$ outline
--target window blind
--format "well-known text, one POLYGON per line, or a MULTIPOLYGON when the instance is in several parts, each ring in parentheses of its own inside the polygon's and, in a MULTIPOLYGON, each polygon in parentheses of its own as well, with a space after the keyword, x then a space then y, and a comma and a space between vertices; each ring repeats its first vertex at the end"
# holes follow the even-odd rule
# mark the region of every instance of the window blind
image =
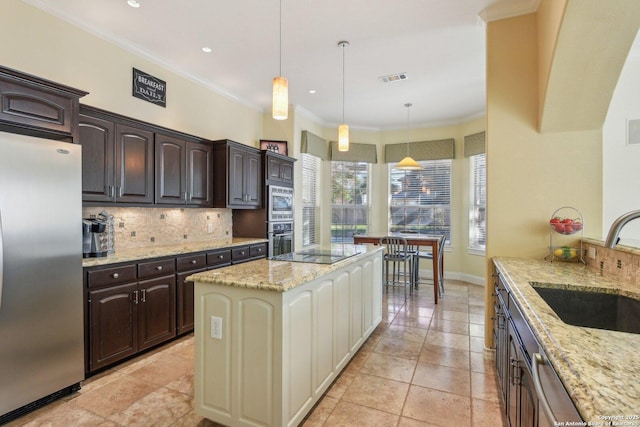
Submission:
POLYGON ((428 234, 444 234, 448 245, 450 245, 451 233, 451 184, 452 162, 450 158, 440 160, 423 160, 418 162, 423 168, 422 170, 410 171, 395 169, 396 162, 389 164, 389 232, 410 231, 428 234))
POLYGON ((302 197, 303 201, 302 226, 302 237, 303 247, 305 247, 319 244, 319 202, 318 198, 319 194, 319 180, 321 159, 311 154, 302 153, 302 197))
POLYGON ((331 194, 331 242, 353 243, 353 233, 366 234, 368 226, 370 198, 369 191, 369 164, 364 162, 331 161, 331 179, 332 183, 331 194))
POLYGON ((471 181, 469 223, 469 248, 472 250, 485 251, 486 245, 486 155, 482 153, 470 157, 471 181))

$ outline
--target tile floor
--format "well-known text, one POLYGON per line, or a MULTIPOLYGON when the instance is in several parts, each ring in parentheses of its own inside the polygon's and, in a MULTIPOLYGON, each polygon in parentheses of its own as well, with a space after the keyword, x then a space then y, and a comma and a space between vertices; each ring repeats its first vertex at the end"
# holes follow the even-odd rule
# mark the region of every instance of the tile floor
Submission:
MULTIPOLYGON (((466 426, 473 427, 506 425, 501 413, 494 367, 494 352, 483 350, 484 288, 460 282, 445 281, 445 298, 434 305, 432 286, 424 286, 405 302, 402 289, 391 289, 383 296, 383 321, 303 423, 304 427, 327 426, 466 426)), ((193 413, 193 336, 187 336, 84 381, 79 392, 11 422, 8 426, 216 426, 218 425, 193 413)))

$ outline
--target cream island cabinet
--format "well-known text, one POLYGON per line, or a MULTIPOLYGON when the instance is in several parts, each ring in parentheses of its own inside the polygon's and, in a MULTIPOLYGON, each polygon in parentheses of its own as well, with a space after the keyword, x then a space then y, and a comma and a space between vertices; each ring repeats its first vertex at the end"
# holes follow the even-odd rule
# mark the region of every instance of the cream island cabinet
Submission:
POLYGON ((265 259, 197 274, 190 277, 195 283, 195 411, 200 415, 227 426, 297 426, 382 320, 382 248, 358 246, 364 252, 330 265, 269 260, 265 259))

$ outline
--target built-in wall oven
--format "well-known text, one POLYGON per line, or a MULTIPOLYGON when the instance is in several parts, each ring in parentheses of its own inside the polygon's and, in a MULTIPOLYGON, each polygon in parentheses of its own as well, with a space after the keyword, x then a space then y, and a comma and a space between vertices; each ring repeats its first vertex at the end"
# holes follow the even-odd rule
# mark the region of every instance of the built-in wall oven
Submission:
POLYGON ((294 237, 293 222, 289 221, 284 222, 268 222, 268 256, 272 257, 289 253, 294 250, 294 237))
POLYGON ((267 202, 268 216, 268 221, 271 222, 276 221, 280 222, 287 221, 293 221, 294 217, 294 209, 293 205, 294 197, 294 192, 293 188, 269 185, 268 188, 268 198, 267 202))

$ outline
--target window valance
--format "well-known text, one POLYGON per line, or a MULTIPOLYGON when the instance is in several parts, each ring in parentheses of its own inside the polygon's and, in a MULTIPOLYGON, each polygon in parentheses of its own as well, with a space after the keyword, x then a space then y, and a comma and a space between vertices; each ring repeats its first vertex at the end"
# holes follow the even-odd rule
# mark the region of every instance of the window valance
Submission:
POLYGON ((323 160, 329 160, 330 158, 329 147, 326 140, 305 130, 303 130, 301 138, 301 153, 306 153, 318 157, 323 160))
POLYGON ((485 153, 485 131, 470 135, 464 137, 464 157, 468 157, 480 154, 485 153))
POLYGON ((363 162, 370 163, 377 163, 377 155, 376 146, 372 144, 354 143, 349 143, 349 150, 345 152, 338 151, 338 146, 336 141, 331 141, 331 161, 363 162))
POLYGON ((414 142, 394 144, 385 144, 385 163, 398 162, 408 155, 417 161, 427 160, 450 159, 455 158, 455 140, 452 138, 440 140, 414 142))

